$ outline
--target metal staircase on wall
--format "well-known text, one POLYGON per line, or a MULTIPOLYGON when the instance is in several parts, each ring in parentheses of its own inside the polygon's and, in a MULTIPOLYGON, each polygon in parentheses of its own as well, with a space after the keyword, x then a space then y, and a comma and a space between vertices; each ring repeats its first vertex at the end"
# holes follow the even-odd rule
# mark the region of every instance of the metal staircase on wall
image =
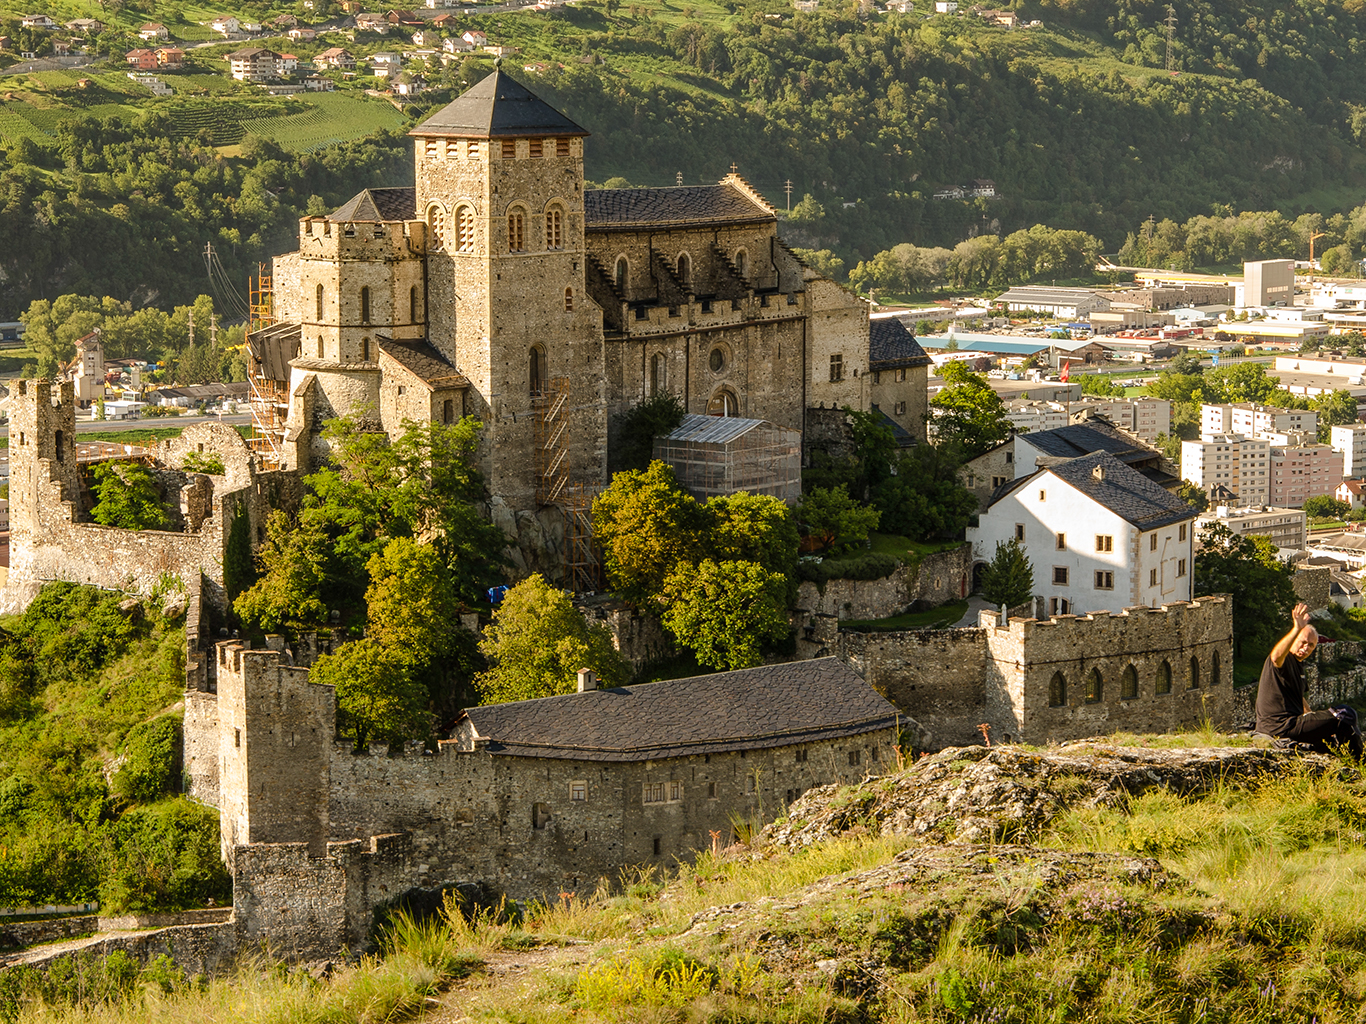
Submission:
MULTIPOLYGON (((261 457, 263 468, 269 470, 279 469, 283 461, 284 416, 287 415, 288 387, 265 376, 261 371, 262 364, 252 358, 248 375, 250 395, 249 404, 252 420, 252 431, 248 441, 249 448, 261 457)), ((273 305, 273 282, 265 264, 258 264, 258 275, 249 281, 250 303, 249 333, 255 333, 275 324, 273 305)))

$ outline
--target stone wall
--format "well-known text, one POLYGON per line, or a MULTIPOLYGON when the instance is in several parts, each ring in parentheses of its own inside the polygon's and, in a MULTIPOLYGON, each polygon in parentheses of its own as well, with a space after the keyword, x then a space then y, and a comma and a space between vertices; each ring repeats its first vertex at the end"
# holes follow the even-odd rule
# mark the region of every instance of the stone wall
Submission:
POLYGON ((838 619, 880 619, 903 613, 917 602, 932 606, 965 599, 971 588, 972 555, 970 546, 965 544, 951 550, 927 555, 910 565, 903 565, 888 576, 878 580, 828 580, 823 591, 813 582, 800 583, 796 606, 799 616, 832 616, 838 619))
POLYGON ((1307 604, 1311 611, 1321 610, 1327 607, 1331 600, 1330 596, 1331 570, 1326 566, 1304 566, 1297 568, 1292 578, 1293 589, 1299 600, 1307 604))
POLYGON ((995 740, 1043 743, 1123 731, 1160 732, 1195 726, 1206 720, 1223 730, 1233 725, 1239 701, 1232 693, 1232 602, 1216 596, 1154 609, 1136 607, 1117 614, 1057 617, 1048 621, 1012 619, 1002 628, 996 612, 983 612, 977 629, 861 634, 840 630, 837 650, 866 680, 920 726, 922 747, 939 747, 978 741, 978 724, 987 723, 995 740))
MULTIPOLYGON (((76 953, 54 950, 49 956, 36 958, 25 955, 25 965, 41 970, 47 970, 56 962, 74 955, 105 957, 117 951, 126 953, 144 965, 163 955, 168 956, 189 976, 199 975, 212 976, 227 973, 235 966, 239 949, 232 923, 214 923, 173 927, 130 935, 119 935, 87 943, 76 953)), ((5 966, 4 958, 0 956, 0 969, 5 966)))
POLYGON ((591 625, 600 625, 608 629, 618 652, 629 662, 638 677, 648 668, 676 657, 679 651, 672 635, 667 632, 658 616, 642 612, 615 598, 578 599, 575 604, 591 625))
POLYGON ((877 691, 913 719, 915 728, 909 729, 916 749, 937 749, 948 746, 970 745, 983 739, 976 726, 983 720, 986 706, 987 648, 983 629, 955 629, 865 633, 840 630, 837 653, 877 691))
POLYGON ((67 917, 28 921, 7 921, 0 924, 0 948, 23 947, 91 934, 99 931, 99 919, 94 915, 81 915, 67 917))

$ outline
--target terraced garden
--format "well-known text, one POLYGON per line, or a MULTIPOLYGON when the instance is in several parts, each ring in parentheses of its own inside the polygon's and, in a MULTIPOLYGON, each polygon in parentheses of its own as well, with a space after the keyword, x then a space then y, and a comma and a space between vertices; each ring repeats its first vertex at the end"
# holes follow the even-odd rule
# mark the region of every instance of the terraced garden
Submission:
POLYGON ((247 133, 272 141, 292 152, 310 152, 333 144, 362 138, 384 129, 397 129, 405 123, 403 115, 387 102, 376 100, 362 100, 343 92, 295 97, 312 105, 313 109, 290 115, 249 119, 242 121, 247 133))

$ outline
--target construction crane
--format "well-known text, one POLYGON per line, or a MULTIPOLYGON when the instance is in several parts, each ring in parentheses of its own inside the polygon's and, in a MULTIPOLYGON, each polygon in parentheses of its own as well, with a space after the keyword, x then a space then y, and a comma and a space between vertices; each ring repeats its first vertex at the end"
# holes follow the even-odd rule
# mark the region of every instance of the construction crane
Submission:
POLYGON ((1314 246, 1315 242, 1318 238, 1325 237, 1326 232, 1311 232, 1309 240, 1309 280, 1311 292, 1311 302, 1312 300, 1312 291, 1314 276, 1314 246))

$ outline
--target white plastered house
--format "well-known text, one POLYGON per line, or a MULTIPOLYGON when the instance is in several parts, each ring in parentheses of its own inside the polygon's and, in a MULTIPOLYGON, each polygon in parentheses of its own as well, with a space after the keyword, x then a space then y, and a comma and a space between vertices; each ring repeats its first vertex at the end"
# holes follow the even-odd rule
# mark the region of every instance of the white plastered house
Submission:
POLYGON ((998 542, 1019 541, 1034 568, 1034 594, 1043 600, 1044 614, 1079 614, 1188 601, 1192 598, 1194 510, 1186 503, 1108 453, 1099 452, 1070 459, 1041 458, 1035 471, 998 490, 979 518, 979 525, 966 530, 977 564, 991 562, 998 542))

